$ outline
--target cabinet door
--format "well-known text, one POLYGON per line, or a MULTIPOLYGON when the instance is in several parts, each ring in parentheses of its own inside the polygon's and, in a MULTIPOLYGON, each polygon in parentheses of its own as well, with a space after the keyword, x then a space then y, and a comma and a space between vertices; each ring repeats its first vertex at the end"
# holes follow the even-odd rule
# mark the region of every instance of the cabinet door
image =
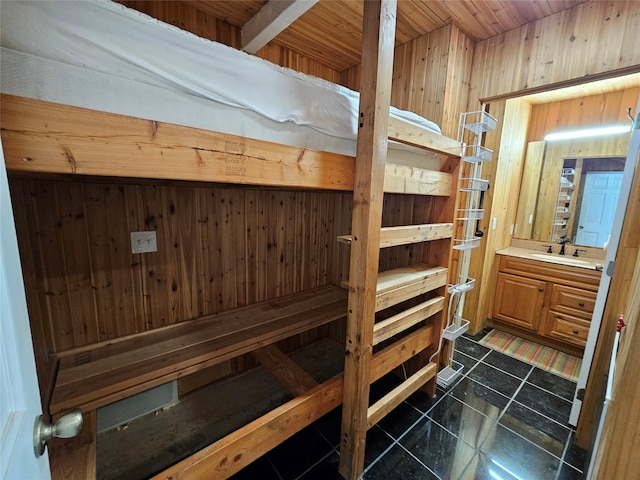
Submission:
POLYGON ((543 307, 547 282, 498 272, 497 289, 493 309, 493 318, 533 331, 537 332, 543 307))

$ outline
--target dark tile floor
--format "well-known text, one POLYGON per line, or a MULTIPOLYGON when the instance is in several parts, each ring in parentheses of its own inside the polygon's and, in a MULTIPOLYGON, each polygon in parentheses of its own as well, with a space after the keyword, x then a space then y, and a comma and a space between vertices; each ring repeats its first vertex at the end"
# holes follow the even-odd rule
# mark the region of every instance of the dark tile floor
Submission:
MULTIPOLYGON (((465 335, 456 342, 455 360, 464 365, 463 375, 446 390, 439 388, 435 399, 421 392, 412 396, 368 432, 364 479, 521 480, 571 480, 581 478, 587 454, 573 443, 574 433, 567 423, 575 387, 574 383, 488 348, 477 343, 484 333, 474 336, 465 335)), ((341 478, 337 471, 338 464, 341 411, 336 409, 276 448, 235 476, 234 479, 287 480, 328 480, 341 478)), ((387 376, 372 386, 372 397, 385 393, 399 382, 394 376, 387 376)))

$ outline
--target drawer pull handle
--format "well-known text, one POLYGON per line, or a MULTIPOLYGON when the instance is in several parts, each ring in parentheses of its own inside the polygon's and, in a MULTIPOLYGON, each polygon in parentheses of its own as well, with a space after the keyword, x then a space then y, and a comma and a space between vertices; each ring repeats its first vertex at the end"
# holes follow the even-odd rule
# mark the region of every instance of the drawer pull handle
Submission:
POLYGON ((574 329, 573 332, 573 334, 577 334, 576 335, 580 332, 578 330, 574 329))
POLYGON ((579 302, 579 304, 577 304, 581 307, 584 307, 585 305, 585 303, 583 302, 579 302))
POLYGON ((539 288, 539 290, 538 288, 539 292, 543 292, 544 290, 544 288, 539 288))

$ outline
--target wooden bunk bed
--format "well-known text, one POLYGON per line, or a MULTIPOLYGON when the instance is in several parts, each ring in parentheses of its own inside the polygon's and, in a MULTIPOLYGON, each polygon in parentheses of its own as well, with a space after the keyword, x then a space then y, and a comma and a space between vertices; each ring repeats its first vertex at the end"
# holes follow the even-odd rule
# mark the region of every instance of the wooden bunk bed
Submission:
POLYGON ((355 163, 353 157, 254 140, 247 138, 2 94, 1 102, 2 140, 8 173, 17 178, 121 177, 154 182, 175 181, 254 185, 265 187, 353 191, 352 233, 335 240, 350 244, 350 278, 343 288, 331 284, 137 334, 50 355, 44 383, 44 407, 54 419, 70 408, 81 406, 90 429, 81 441, 71 442, 64 462, 85 461, 88 475, 95 475, 95 411, 104 405, 250 352, 294 394, 294 398, 165 470, 156 478, 227 478, 343 402, 341 458, 340 473, 351 480, 362 474, 366 431, 420 387, 434 394, 438 363, 437 353, 446 314, 445 308, 452 258, 452 238, 461 145, 452 139, 388 116, 395 17, 393 2, 365 2, 362 78, 374 78, 361 91, 361 119, 355 163), (278 349, 275 343, 342 318, 347 317, 345 371, 319 384, 278 349), (431 215, 428 223, 381 228, 383 192, 428 196, 431 215), (418 147, 440 164, 439 170, 387 163, 381 137, 418 147), (378 273, 380 248, 431 241, 427 255, 414 264, 378 273), (374 404, 369 406, 369 384, 409 361, 410 377, 374 404))

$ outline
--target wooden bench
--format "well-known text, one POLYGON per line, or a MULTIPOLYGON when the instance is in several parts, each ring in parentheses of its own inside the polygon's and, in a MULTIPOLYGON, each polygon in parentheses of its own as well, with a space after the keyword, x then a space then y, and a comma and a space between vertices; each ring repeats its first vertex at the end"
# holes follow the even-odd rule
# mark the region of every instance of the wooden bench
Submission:
POLYGON ((344 317, 347 311, 347 293, 339 287, 325 286, 303 292, 158 329, 62 353, 56 356, 57 373, 49 407, 53 416, 75 407, 87 412, 240 355, 257 350, 286 338, 344 317))

